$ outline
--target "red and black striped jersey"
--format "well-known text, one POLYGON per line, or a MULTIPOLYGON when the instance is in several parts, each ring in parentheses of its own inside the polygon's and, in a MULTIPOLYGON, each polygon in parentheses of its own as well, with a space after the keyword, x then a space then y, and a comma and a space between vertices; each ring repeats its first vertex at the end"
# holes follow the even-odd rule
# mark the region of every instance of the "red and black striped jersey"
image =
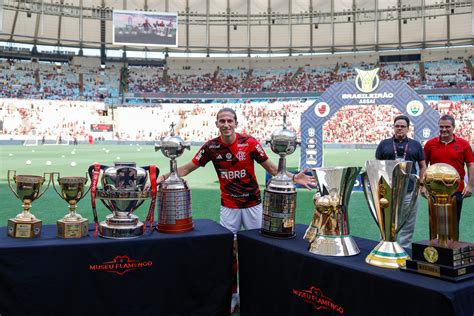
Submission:
POLYGON ((221 202, 222 206, 230 208, 246 208, 258 205, 261 201, 260 191, 254 169, 254 161, 260 164, 269 159, 259 142, 254 137, 236 133, 236 139, 230 146, 223 143, 220 136, 205 143, 196 154, 192 160, 195 165, 204 166, 210 161, 212 161, 220 182, 221 198, 221 202))

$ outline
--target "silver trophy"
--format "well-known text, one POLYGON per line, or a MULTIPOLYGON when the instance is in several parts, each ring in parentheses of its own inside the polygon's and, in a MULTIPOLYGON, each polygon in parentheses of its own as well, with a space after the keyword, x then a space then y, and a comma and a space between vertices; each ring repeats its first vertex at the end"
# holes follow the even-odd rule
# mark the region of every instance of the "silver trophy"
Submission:
POLYGON ((91 191, 92 206, 94 213, 94 219, 100 236, 105 238, 118 239, 124 239, 135 238, 144 234, 145 226, 133 212, 142 205, 145 200, 152 198, 152 201, 147 219, 152 218, 152 212, 154 209, 154 200, 153 187, 156 186, 156 178, 159 172, 155 166, 139 167, 133 162, 115 162, 112 167, 96 164, 89 167, 89 174, 92 180, 91 191), (97 213, 95 209, 95 200, 96 196, 112 213, 107 215, 105 220, 98 224, 97 213), (99 176, 101 170, 103 170, 101 181, 102 187, 97 189, 97 184, 99 176), (147 170, 150 174, 150 179, 154 178, 155 181, 150 180, 151 187, 146 185, 148 176, 147 170))
POLYGON ((366 171, 362 175, 365 196, 372 214, 379 228, 382 240, 379 243, 366 258, 366 263, 376 266, 387 268, 399 268, 406 265, 406 260, 410 258, 405 251, 397 242, 397 235, 399 231, 405 223, 409 214, 406 211, 412 208, 418 196, 419 188, 419 180, 418 176, 410 173, 413 162, 409 161, 381 160, 372 160, 366 162, 366 171), (409 207, 405 209, 403 205, 408 193, 407 189, 410 182, 414 182, 414 188, 409 207))
POLYGON ((360 171, 361 167, 337 167, 333 168, 315 168, 311 170, 318 185, 318 192, 313 199, 315 205, 315 209, 313 219, 305 234, 304 239, 310 242, 310 246, 309 251, 315 254, 330 256, 349 256, 356 255, 360 252, 358 246, 350 235, 348 213, 348 209, 349 201, 354 184, 360 171))
POLYGON ((158 191, 158 219, 157 230, 161 232, 170 233, 179 233, 193 230, 193 226, 191 206, 191 193, 186 181, 179 177, 177 170, 177 164, 176 159, 182 155, 185 149, 190 150, 190 145, 184 142, 182 138, 174 134, 174 123, 170 125, 170 136, 163 138, 160 145, 155 145, 155 151, 161 150, 164 156, 170 159, 170 176, 164 181, 160 183, 158 191))
POLYGON ((282 238, 291 238, 295 236, 295 228, 296 191, 295 186, 291 178, 287 176, 286 165, 286 156, 292 154, 299 143, 297 140, 296 133, 286 128, 286 115, 283 116, 283 128, 273 132, 269 141, 272 151, 280 156, 277 175, 273 176, 268 183, 264 191, 262 228, 261 230, 262 234, 273 237, 282 238))

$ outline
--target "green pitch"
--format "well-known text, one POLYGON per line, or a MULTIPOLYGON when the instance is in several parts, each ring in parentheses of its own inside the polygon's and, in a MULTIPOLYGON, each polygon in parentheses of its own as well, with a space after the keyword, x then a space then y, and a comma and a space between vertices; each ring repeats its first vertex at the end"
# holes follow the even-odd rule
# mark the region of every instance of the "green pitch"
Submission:
MULTIPOLYGON (((8 219, 14 217, 22 210, 20 201, 16 199, 8 187, 7 178, 7 170, 16 170, 17 174, 30 175, 41 175, 45 172, 60 172, 61 176, 85 176, 88 167, 96 161, 104 165, 113 165, 113 161, 135 161, 139 167, 156 163, 161 172, 169 172, 169 161, 159 152, 154 153, 154 147, 150 145, 97 145, 61 146, 0 146, 0 226, 5 226, 8 219), (31 163, 27 164, 28 159, 31 163)), ((192 190, 193 218, 207 218, 218 221, 220 204, 219 185, 213 166, 210 162, 205 168, 200 168, 185 178, 192 190)), ((354 192, 350 200, 349 211, 351 234, 375 240, 379 238, 378 229, 370 213, 362 192, 354 192)), ((50 186, 43 197, 34 202, 30 211, 46 224, 53 224, 67 213, 67 205, 50 186)), ((330 149, 324 152, 325 166, 363 166, 365 161, 374 157, 374 150, 330 149)), ((312 219, 314 207, 312 203, 313 191, 298 189, 296 219, 298 223, 309 225, 312 219)), ((474 214, 474 199, 465 199, 460 234, 462 240, 474 242, 474 214)), ((420 203, 414 240, 428 239, 427 201, 422 198, 420 203)), ((89 193, 78 205, 78 212, 92 222, 93 219, 89 193)), ((287 169, 298 169, 299 150, 287 158, 287 169)), ((178 159, 178 165, 188 162, 199 148, 193 147, 178 159)), ((257 177, 263 189, 265 182, 265 173, 263 168, 256 166, 257 177)), ((145 202, 135 213, 143 220, 148 210, 149 203, 145 202)), ((99 220, 103 219, 110 212, 98 201, 99 220)), ((277 158, 268 147, 267 152, 276 164, 277 158)))

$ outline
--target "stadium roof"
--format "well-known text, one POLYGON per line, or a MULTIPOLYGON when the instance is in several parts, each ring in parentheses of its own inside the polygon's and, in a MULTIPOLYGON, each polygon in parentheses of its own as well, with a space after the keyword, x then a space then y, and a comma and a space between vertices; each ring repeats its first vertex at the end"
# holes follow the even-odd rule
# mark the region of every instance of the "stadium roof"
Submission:
POLYGON ((82 0, 0 0, 0 10, 1 28, 0 41, 38 45, 112 49, 143 50, 143 45, 113 45, 112 32, 112 10, 122 10, 178 13, 178 47, 146 47, 150 51, 204 53, 280 53, 291 54, 321 52, 356 51, 467 45, 473 45, 473 27, 472 0, 437 1, 433 0, 225 0, 169 0, 159 1, 137 0, 104 0, 100 1, 82 0))

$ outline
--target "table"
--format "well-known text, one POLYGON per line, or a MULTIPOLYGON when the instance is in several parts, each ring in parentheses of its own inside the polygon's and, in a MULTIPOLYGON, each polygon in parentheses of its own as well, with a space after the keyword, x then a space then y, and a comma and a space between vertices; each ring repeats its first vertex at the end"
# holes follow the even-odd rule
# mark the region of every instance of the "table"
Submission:
POLYGON ((274 239, 262 236, 258 230, 238 232, 240 282, 241 316, 260 315, 298 315, 398 315, 437 315, 442 316, 459 315, 474 316, 474 279, 468 280, 458 283, 453 283, 422 275, 371 266, 365 263, 365 258, 376 245, 375 241, 354 237, 361 251, 360 255, 349 257, 327 257, 314 255, 308 252, 308 244, 303 238, 307 225, 296 225, 296 239, 274 239))
POLYGON ((116 240, 88 237, 80 239, 58 239, 55 235, 55 225, 45 225, 40 239, 14 239, 6 236, 6 228, 0 228, 0 315, 204 315, 229 315, 232 277, 232 256, 233 234, 212 220, 194 219, 195 230, 179 234, 166 234, 155 232, 132 240, 116 240))

